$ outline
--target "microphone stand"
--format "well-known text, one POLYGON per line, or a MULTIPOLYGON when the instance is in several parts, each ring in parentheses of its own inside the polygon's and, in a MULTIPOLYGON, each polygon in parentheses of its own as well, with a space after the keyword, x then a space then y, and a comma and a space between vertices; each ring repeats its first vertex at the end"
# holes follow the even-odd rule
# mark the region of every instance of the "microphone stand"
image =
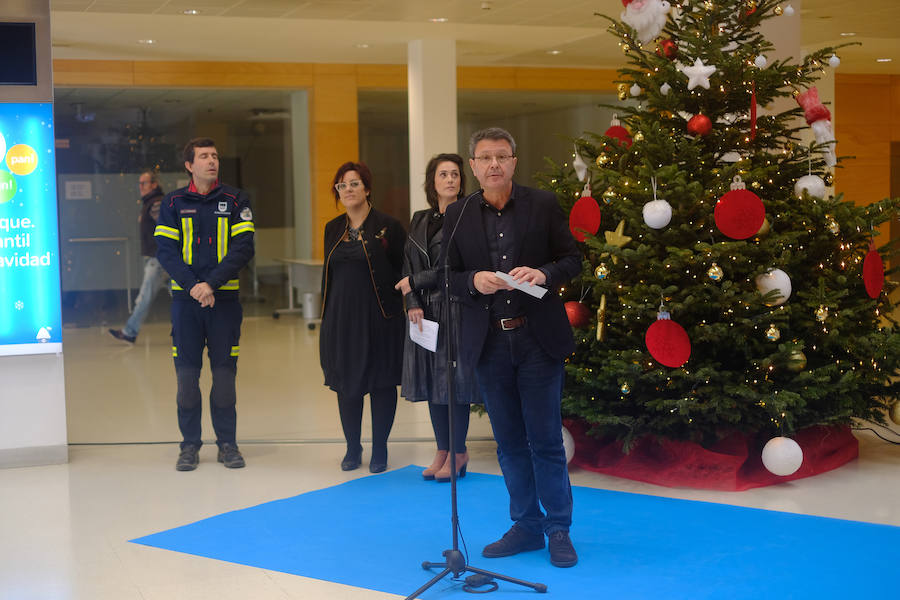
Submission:
POLYGON ((452 543, 451 548, 442 552, 444 562, 434 562, 424 561, 422 565, 423 569, 441 568, 443 570, 404 600, 413 600, 451 573, 454 580, 469 571, 474 574, 465 578, 464 591, 472 593, 485 593, 497 590, 499 585, 493 579, 500 580, 531 588, 540 593, 544 593, 548 590, 545 584, 525 581, 474 567, 468 564, 464 555, 459 549, 459 523, 457 493, 456 451, 454 437, 455 383, 455 371, 457 367, 456 354, 457 349, 454 340, 453 319, 451 311, 449 248, 457 228, 470 199, 481 192, 479 191, 468 196, 465 200, 450 236, 446 241, 447 250, 443 263, 445 316, 444 322, 440 324, 446 340, 446 362, 448 402, 450 479, 452 543), (491 589, 481 590, 475 588, 491 585, 491 589))

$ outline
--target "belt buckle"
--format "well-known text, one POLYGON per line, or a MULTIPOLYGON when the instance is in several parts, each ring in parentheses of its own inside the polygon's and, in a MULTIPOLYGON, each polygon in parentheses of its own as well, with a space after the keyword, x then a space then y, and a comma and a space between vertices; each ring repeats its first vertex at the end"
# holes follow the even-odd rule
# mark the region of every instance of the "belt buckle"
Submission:
POLYGON ((512 330, 516 328, 515 326, 507 327, 506 322, 510 321, 514 321, 517 319, 515 318, 502 318, 504 319, 500 319, 500 322, 501 330, 506 331, 512 330))

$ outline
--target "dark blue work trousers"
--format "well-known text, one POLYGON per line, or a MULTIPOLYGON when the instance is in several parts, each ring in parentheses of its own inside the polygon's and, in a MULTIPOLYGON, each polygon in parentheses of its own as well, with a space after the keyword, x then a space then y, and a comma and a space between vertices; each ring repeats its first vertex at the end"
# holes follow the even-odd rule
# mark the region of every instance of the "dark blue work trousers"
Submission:
POLYGON ((550 357, 540 346, 526 326, 508 331, 491 328, 487 336, 478 365, 479 383, 498 447, 497 452, 499 462, 510 497, 510 517, 516 523, 535 534, 568 531, 572 520, 573 502, 561 430, 561 397, 564 370, 563 361, 550 357))
POLYGON ((175 299, 172 303, 172 324, 173 354, 177 380, 177 400, 179 428, 183 437, 181 448, 191 445, 198 448, 202 445, 201 432, 202 399, 199 384, 202 361, 203 349, 207 348, 212 377, 212 386, 209 397, 211 418, 218 445, 225 443, 236 444, 236 394, 235 383, 242 314, 242 307, 237 300, 217 301, 213 307, 203 307, 193 299, 187 300, 175 299))

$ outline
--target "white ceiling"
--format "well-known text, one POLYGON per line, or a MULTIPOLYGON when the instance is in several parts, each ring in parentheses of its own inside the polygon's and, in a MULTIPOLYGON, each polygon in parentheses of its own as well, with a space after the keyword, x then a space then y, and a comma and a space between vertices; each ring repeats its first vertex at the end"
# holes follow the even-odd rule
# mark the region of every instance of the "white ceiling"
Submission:
MULTIPOLYGON (((620 68, 624 62, 615 37, 606 32, 606 22, 594 12, 617 16, 622 10, 621 0, 382 0, 51 0, 54 58, 93 59, 300 62, 406 64, 408 41, 426 38, 457 39, 457 63, 466 66, 546 66, 620 68), (199 11, 197 16, 185 16, 187 8, 199 11), (429 18, 447 18, 443 23, 429 22, 429 18), (140 44, 138 40, 154 39, 153 45, 140 44)), ((854 40, 863 44, 842 50, 841 73, 900 73, 900 3, 896 0, 868 0, 863 7, 846 0, 794 0, 794 5, 803 7, 793 18, 802 18, 804 46, 814 48, 854 40), (891 63, 877 63, 875 58, 893 58, 891 63), (850 38, 839 35, 848 32, 857 34, 850 38)))

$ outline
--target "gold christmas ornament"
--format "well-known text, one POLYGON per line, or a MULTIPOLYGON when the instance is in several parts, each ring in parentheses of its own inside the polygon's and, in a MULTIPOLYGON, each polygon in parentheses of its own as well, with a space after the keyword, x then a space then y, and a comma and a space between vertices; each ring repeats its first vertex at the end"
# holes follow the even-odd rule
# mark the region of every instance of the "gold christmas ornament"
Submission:
POLYGON ((781 335, 780 331, 774 324, 770 324, 769 328, 765 331, 766 337, 769 341, 777 341, 780 339, 781 335))
POLYGON ((597 328, 596 337, 597 341, 605 341, 606 335, 605 323, 606 311, 606 295, 604 294, 601 298, 599 306, 597 310, 597 328))
POLYGON ((751 183, 751 187, 754 189, 758 189, 762 186, 761 185, 759 181, 754 181, 751 183))
POLYGON ((784 11, 782 7, 780 6, 776 6, 773 12, 778 16, 779 16, 783 15, 784 11))
POLYGON ((627 382, 626 382, 621 385, 621 386, 620 390, 623 395, 627 395, 630 394, 631 389, 627 382))
POLYGON ((834 183, 834 175, 831 173, 827 173, 823 178, 824 183, 828 187, 832 187, 834 183))
POLYGON ((900 425, 900 401, 895 401, 892 406, 890 412, 890 418, 895 424, 900 425))
POLYGON ((633 141, 636 142, 640 142, 644 141, 644 136, 642 132, 637 132, 633 137, 633 141))
POLYGON ((756 0, 747 0, 746 4, 745 4, 748 14, 751 13, 757 9, 757 4, 756 0))
POLYGON ((835 220, 833 216, 829 215, 825 215, 826 219, 826 227, 832 234, 837 235, 840 233, 840 228, 839 223, 835 220))
POLYGON ((829 312, 828 308, 821 304, 817 310, 816 308, 815 314, 816 321, 823 322, 827 319, 829 312))
POLYGON ((614 200, 616 196, 615 191, 612 187, 608 187, 601 196, 606 204, 610 204, 614 200))
POLYGON ((807 356, 800 350, 793 350, 789 356, 787 368, 791 371, 795 372, 799 372, 805 369, 807 364, 807 356))
POLYGON ((604 153, 602 153, 597 156, 596 161, 597 166, 601 166, 606 164, 610 161, 609 156, 604 153))
POLYGON ((621 101, 627 100, 628 96, 627 92, 619 92, 618 95, 618 99, 621 101))
MULTIPOLYGON (((607 244, 621 248, 628 244, 633 239, 629 236, 625 236, 624 233, 625 220, 621 219, 614 231, 605 231, 604 234, 607 244)), ((618 258, 613 256, 613 262, 617 264, 618 258)))
POLYGON ((793 89, 791 93, 794 98, 796 98, 800 95, 801 91, 797 89, 793 89))
POLYGON ((604 263, 602 263, 596 267, 594 272, 595 276, 598 280, 604 280, 608 277, 609 273, 609 267, 604 263))
POLYGON ((707 272, 708 277, 713 281, 718 282, 723 278, 724 273, 721 267, 714 262, 707 272))
POLYGON ((767 218, 765 218, 763 223, 756 235, 756 237, 762 237, 768 234, 770 230, 770 225, 767 218))

